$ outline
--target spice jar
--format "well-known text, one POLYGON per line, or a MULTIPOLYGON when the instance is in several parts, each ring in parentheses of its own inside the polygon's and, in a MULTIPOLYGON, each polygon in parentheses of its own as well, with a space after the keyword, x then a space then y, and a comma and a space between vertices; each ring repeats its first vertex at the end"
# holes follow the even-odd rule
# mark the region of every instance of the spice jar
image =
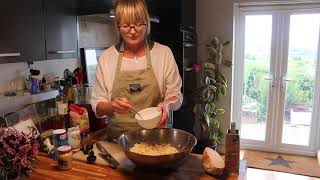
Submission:
POLYGON ((70 128, 68 130, 68 140, 70 147, 71 145, 72 150, 76 151, 80 149, 80 130, 78 126, 70 128))
POLYGON ((65 146, 61 146, 57 148, 58 154, 58 169, 61 170, 68 170, 72 168, 72 160, 73 156, 72 154, 71 147, 67 145, 63 145, 65 146))

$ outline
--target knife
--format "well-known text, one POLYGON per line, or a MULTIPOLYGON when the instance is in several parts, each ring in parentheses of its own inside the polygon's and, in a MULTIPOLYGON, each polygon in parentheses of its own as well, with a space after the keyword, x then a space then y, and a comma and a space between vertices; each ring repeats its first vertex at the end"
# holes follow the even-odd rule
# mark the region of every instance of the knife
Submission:
POLYGON ((115 169, 120 165, 118 161, 113 157, 111 155, 99 142, 96 142, 96 145, 98 149, 101 153, 99 153, 99 156, 106 161, 107 161, 111 168, 112 167, 114 169, 115 169))

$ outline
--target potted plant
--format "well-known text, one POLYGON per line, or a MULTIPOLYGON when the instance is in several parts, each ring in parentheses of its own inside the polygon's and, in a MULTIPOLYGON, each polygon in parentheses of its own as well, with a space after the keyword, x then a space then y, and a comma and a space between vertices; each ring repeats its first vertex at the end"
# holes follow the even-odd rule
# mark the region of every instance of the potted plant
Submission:
POLYGON ((198 139, 198 143, 195 150, 199 153, 202 153, 205 147, 210 147, 215 149, 215 146, 220 144, 222 139, 223 135, 219 127, 220 127, 219 116, 225 113, 225 109, 216 106, 216 102, 218 101, 219 97, 226 95, 227 87, 227 79, 225 74, 221 71, 221 67, 224 66, 229 68, 232 66, 232 62, 230 60, 226 60, 223 54, 224 47, 230 44, 230 41, 222 42, 218 37, 214 36, 210 40, 205 47, 208 51, 209 57, 201 63, 200 85, 195 92, 195 97, 196 97, 194 109, 193 109, 196 116, 194 131, 198 139))

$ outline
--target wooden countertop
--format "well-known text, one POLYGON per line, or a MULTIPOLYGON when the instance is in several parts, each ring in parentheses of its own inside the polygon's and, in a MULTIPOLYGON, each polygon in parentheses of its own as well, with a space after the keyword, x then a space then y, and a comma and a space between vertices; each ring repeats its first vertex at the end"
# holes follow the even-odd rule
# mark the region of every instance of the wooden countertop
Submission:
POLYGON ((127 171, 122 169, 113 169, 107 166, 98 164, 88 164, 85 162, 77 160, 73 160, 73 169, 66 171, 60 171, 56 169, 57 161, 48 157, 47 154, 41 153, 37 156, 40 161, 38 167, 34 171, 30 173, 28 179, 69 179, 67 180, 76 179, 112 179, 116 180, 139 179, 146 179, 150 180, 165 179, 169 179, 194 180, 199 179, 203 180, 212 179, 244 179, 244 174, 239 175, 230 175, 226 177, 214 177, 210 176, 204 172, 201 166, 201 155, 190 154, 186 160, 183 165, 176 170, 170 170, 147 171, 143 169, 137 168, 132 169, 127 171))

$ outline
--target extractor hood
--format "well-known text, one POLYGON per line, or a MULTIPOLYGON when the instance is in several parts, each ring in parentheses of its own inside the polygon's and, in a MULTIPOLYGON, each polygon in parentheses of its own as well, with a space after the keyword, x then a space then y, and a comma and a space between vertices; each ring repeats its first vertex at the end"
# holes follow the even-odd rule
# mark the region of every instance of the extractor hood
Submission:
POLYGON ((79 16, 79 20, 82 21, 93 22, 97 23, 106 24, 114 23, 114 21, 115 19, 108 14, 94 14, 90 15, 83 15, 79 16))
MULTIPOLYGON (((107 24, 114 23, 115 17, 114 19, 114 14, 110 13, 105 13, 107 14, 99 14, 83 15, 79 16, 79 20, 81 21, 94 22, 98 23, 107 24)), ((158 23, 160 22, 159 18, 150 16, 150 21, 153 22, 158 23)))
MULTIPOLYGON (((101 23, 105 23, 107 24, 111 22, 112 24, 114 21, 114 10, 113 6, 114 4, 114 0, 79 0, 78 7, 78 11, 79 19, 83 21, 87 21, 101 23)), ((158 4, 161 0, 146 0, 149 12, 150 20, 152 22, 159 23, 160 21, 158 14, 159 16, 159 8, 158 4)))

